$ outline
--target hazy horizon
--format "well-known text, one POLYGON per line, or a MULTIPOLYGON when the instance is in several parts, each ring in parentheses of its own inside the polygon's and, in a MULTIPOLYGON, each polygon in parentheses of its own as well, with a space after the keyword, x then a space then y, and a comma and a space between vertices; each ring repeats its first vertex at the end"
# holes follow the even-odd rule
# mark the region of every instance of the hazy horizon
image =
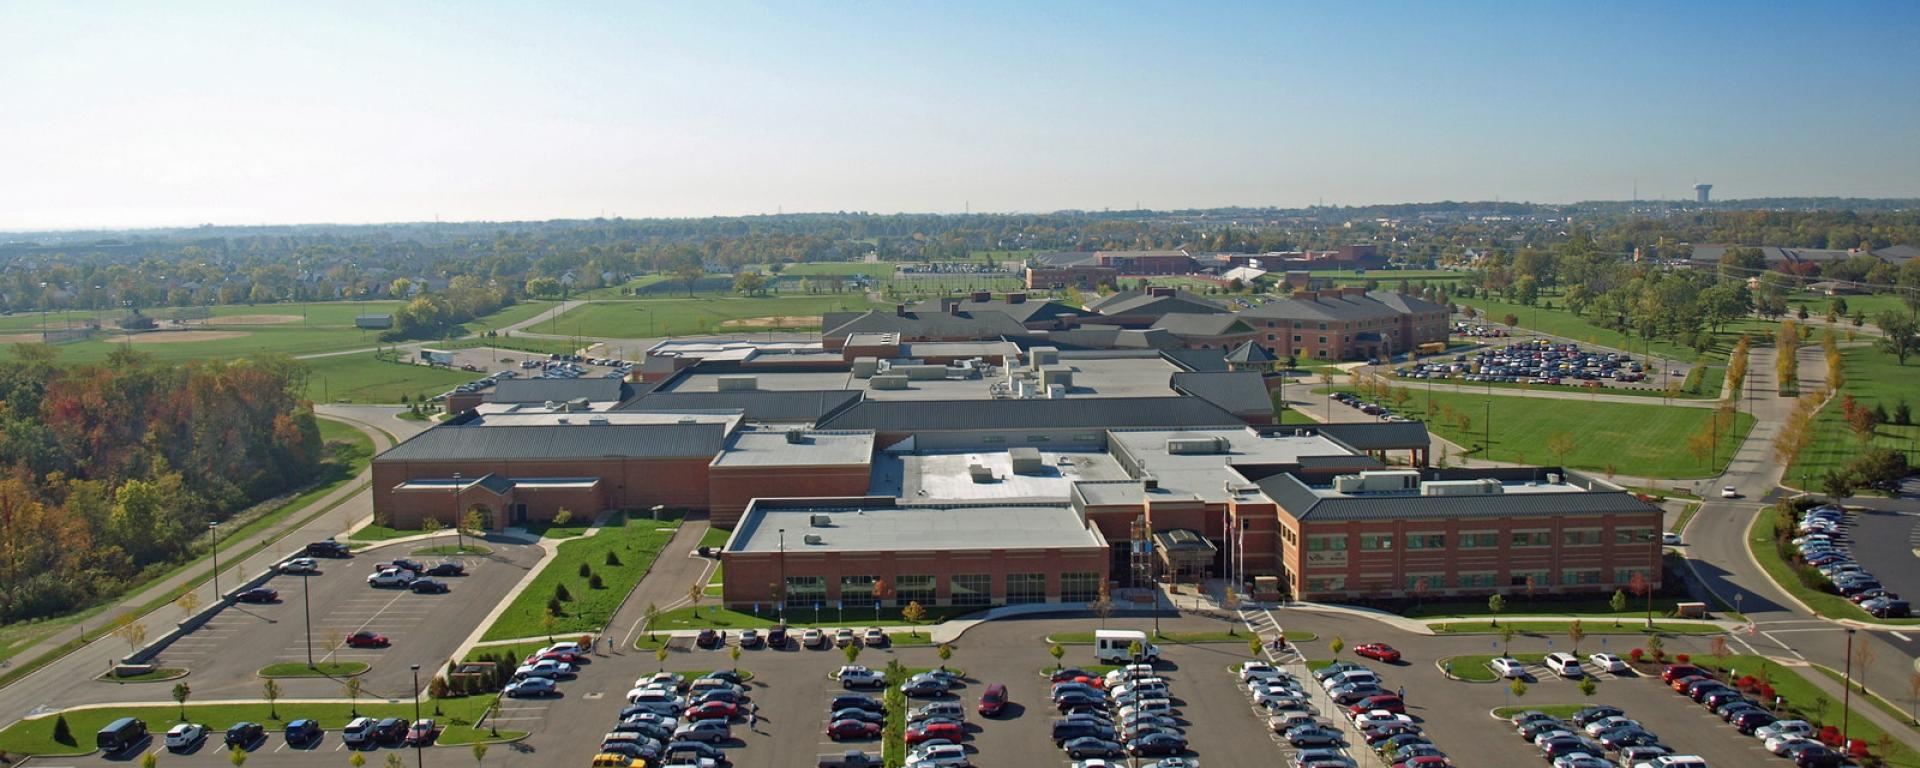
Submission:
POLYGON ((18 232, 121 228, 733 216, 784 212, 989 213, 1382 204, 1450 200, 1530 202, 1691 199, 1694 182, 1714 183, 1714 197, 1920 197, 1920 158, 1909 127, 1919 123, 1920 72, 1871 42, 1910 39, 1920 28, 1920 6, 1890 3, 1768 8, 1712 2, 1692 4, 1225 4, 1196 9, 1126 4, 794 5, 780 3, 674 6, 507 4, 268 6, 16 3, 0 6, 0 104, 0 230, 18 232))

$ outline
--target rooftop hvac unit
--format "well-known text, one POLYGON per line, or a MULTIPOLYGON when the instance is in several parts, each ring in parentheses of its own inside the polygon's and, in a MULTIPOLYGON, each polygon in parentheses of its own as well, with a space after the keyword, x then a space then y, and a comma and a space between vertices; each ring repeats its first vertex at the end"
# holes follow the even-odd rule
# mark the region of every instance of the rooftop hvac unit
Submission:
POLYGON ((825 542, 822 536, 815 534, 808 534, 803 537, 804 544, 809 545, 823 545, 825 542))
POLYGON ((876 390, 908 390, 908 376, 896 374, 874 375, 869 381, 870 388, 876 390))
POLYGON ((1420 493, 1424 496, 1454 496, 1497 495, 1503 493, 1504 489, 1498 480, 1487 478, 1447 481, 1433 481, 1421 484, 1420 493))
POLYGON ((1562 482, 1562 475, 1559 473, 1546 473, 1546 482, 1550 485, 1556 485, 1562 482))
POLYGON ((859 379, 866 379, 875 375, 879 370, 879 361, 873 357, 856 357, 852 366, 852 375, 859 379))
POLYGON ((1157 490, 1158 486, 1158 482, 1157 477, 1150 473, 1142 475, 1141 480, 1143 488, 1147 490, 1157 490))
POLYGON ((988 483, 994 480, 991 468, 982 464, 970 464, 968 468, 970 479, 975 483, 988 483))
POLYGON ((1174 438, 1166 441, 1166 449, 1169 454, 1180 455, 1211 454, 1224 452, 1231 442, 1223 436, 1211 436, 1198 438, 1174 438))
POLYGON ((804 429, 796 428, 786 430, 785 435, 786 442, 790 444, 802 444, 807 442, 806 433, 804 429))
POLYGON ((1054 347, 1034 347, 1029 350, 1031 368, 1039 369, 1046 366, 1058 364, 1059 359, 1059 349, 1054 347))
POLYGON ((824 514, 812 514, 809 519, 810 526, 815 527, 830 527, 832 523, 830 515, 824 514))
POLYGON ((1037 449, 1029 447, 1016 447, 1008 451, 1012 465, 1013 474, 1036 474, 1045 469, 1041 454, 1037 449))
POLYGON ((1046 398, 1055 400, 1067 398, 1067 387, 1059 384, 1053 384, 1046 387, 1046 398))
POLYGON ((716 379, 717 391, 752 391, 757 389, 757 376, 721 376, 716 379))
POLYGON ((610 424, 610 420, 605 416, 590 416, 587 422, 591 425, 606 425, 610 424))

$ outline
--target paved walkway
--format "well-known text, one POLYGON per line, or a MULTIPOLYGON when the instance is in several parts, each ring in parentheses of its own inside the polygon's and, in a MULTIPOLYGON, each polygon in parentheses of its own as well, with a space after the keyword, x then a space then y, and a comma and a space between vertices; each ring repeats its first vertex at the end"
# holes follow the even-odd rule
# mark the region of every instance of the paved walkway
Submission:
MULTIPOLYGON (((111 609, 101 612, 93 627, 83 627, 91 642, 0 689, 0 723, 10 723, 52 702, 75 681, 93 678, 128 651, 123 640, 99 634, 101 624, 187 584, 207 579, 213 568, 210 561, 192 565, 117 600, 111 609)), ((371 470, 366 470, 316 503, 242 539, 220 541, 220 552, 239 552, 270 542, 275 542, 239 562, 223 558, 220 562, 222 590, 228 591, 246 577, 258 573, 310 540, 341 534, 370 512, 371 496, 366 492, 371 470), (308 522, 306 516, 331 507, 329 511, 308 522)), ((137 619, 156 636, 188 615, 171 601, 137 619)), ((65 633, 47 638, 13 658, 23 663, 53 651, 73 637, 65 633)), ((392 446, 392 440, 386 432, 356 420, 352 424, 372 440, 376 454, 392 446)), ((211 603, 213 597, 210 584, 202 598, 203 605, 211 603)))

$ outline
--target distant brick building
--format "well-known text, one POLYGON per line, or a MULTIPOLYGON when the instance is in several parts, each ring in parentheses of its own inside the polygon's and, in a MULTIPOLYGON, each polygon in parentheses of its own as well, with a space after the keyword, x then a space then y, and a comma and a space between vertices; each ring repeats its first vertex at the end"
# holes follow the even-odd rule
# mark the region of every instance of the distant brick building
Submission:
POLYGON ((1384 356, 1408 351, 1424 343, 1446 341, 1448 330, 1448 313, 1445 306, 1397 293, 1347 286, 1334 290, 1297 292, 1291 296, 1256 306, 1239 313, 1258 333, 1255 341, 1277 356, 1327 360, 1345 360, 1384 356))

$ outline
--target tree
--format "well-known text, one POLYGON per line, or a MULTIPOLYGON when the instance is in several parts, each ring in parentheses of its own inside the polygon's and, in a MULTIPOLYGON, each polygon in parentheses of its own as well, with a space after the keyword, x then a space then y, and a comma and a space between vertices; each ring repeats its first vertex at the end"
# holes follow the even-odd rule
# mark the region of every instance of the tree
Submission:
POLYGON ((940 668, 944 669, 947 661, 951 659, 953 652, 952 647, 950 643, 940 643, 937 647, 936 652, 942 663, 940 668))
POLYGON ((148 635, 147 627, 142 623, 137 622, 132 613, 124 613, 119 619, 111 634, 127 643, 129 647, 129 655, 133 654, 146 639, 148 635))
POLYGON ((193 591, 189 591, 182 594, 174 603, 185 615, 190 616, 194 615, 201 602, 200 598, 197 592, 193 591))
POLYGON ((156 752, 147 752, 141 756, 140 761, 141 768, 156 768, 158 760, 156 752))
POLYGON ((1329 642, 1329 648, 1333 656, 1337 659, 1342 651, 1345 647, 1344 639, 1340 636, 1336 635, 1329 642))
MULTIPOLYGON (((76 740, 64 715, 60 714, 56 718, 53 729, 52 737, 55 742, 66 745, 77 745, 76 740)), ((1920 679, 1920 672, 1915 672, 1916 679, 1920 679)))
POLYGON ((1583 675, 1581 680, 1578 686, 1578 690, 1586 697, 1592 697, 1597 690, 1597 686, 1592 677, 1583 675))
POLYGON ((353 768, 363 768, 367 760, 360 751, 356 750, 349 756, 349 765, 353 768))
POLYGON ((1576 450, 1578 446, 1572 434, 1568 432, 1560 432, 1551 436, 1546 443, 1547 450, 1555 456, 1558 463, 1564 464, 1567 456, 1576 450))
POLYGON ((660 614, 657 604, 650 602, 647 607, 645 613, 645 624, 648 631, 650 640, 658 641, 655 625, 660 614))
MULTIPOLYGON (((464 517, 464 534, 480 538, 489 524, 488 516, 476 507, 469 510, 464 517)), ((464 547, 464 540, 457 540, 457 546, 464 547)), ((462 533, 462 529, 456 529, 457 537, 462 533)))
POLYGON ((476 762, 477 767, 483 764, 488 751, 488 745, 484 742, 477 742, 472 745, 471 750, 473 756, 476 762))
POLYGON ((1569 638, 1572 644, 1572 652, 1577 656, 1579 652, 1579 646, 1586 634, 1581 620, 1575 619, 1569 624, 1567 632, 1569 638))
POLYGON ((1501 640, 1502 656, 1507 655, 1510 642, 1512 638, 1517 632, 1512 625, 1507 625, 1499 627, 1497 634, 1501 640))
POLYGON ((1065 651, 1064 647, 1058 643, 1051 643, 1048 649, 1048 652, 1056 662, 1056 670, 1061 669, 1061 661, 1064 655, 1065 651))
POLYGON ((352 716, 358 717, 357 710, 357 699, 362 692, 363 684, 361 679, 358 675, 347 678, 343 683, 343 687, 350 700, 350 712, 352 716))
POLYGON ((1915 724, 1920 724, 1920 671, 1910 672, 1908 693, 1910 705, 1910 717, 1915 724))
POLYGON ((243 748, 236 746, 230 750, 228 759, 231 765, 235 768, 241 768, 247 760, 249 755, 243 748))
POLYGON ((1494 627, 1499 626, 1498 616, 1503 612, 1506 606, 1506 601, 1503 595, 1497 593, 1490 596, 1487 603, 1489 611, 1494 617, 1491 622, 1494 627))
POLYGON ((690 259, 681 262, 671 270, 670 274, 685 286, 689 296, 693 296, 693 290, 698 281, 705 276, 706 272, 697 255, 691 255, 690 259))
POLYGON ((850 643, 842 649, 848 665, 855 664, 860 654, 860 645, 857 643, 850 643))
POLYGON ((1524 698, 1528 691, 1528 686, 1520 679, 1516 678, 1511 681, 1509 686, 1509 690, 1515 698, 1524 698))
POLYGON ((435 536, 445 527, 435 516, 428 514, 423 517, 421 525, 421 529, 422 533, 430 538, 435 536))
POLYGON ((385 763, 386 768, 404 768, 404 760, 396 753, 390 753, 386 756, 385 763))
POLYGON ((1628 590, 1637 597, 1645 597, 1647 601, 1646 616, 1646 624, 1648 628, 1652 628, 1651 613, 1651 599, 1652 591, 1645 574, 1639 571, 1635 571, 1630 576, 1628 590))
POLYGON ((917 626, 925 619, 926 609, 916 600, 910 602, 902 610, 902 618, 907 621, 912 629, 912 636, 918 638, 917 626))
POLYGON ((1614 624, 1615 627, 1620 627, 1620 622, 1617 614, 1623 613, 1627 606, 1627 597, 1625 592, 1617 588, 1609 603, 1610 609, 1616 614, 1614 624))
POLYGON ((668 649, 664 644, 655 649, 655 655, 656 659, 660 664, 660 671, 664 672, 664 662, 668 655, 668 649))
POLYGON ((699 581, 697 581, 690 585, 687 594, 689 602, 696 611, 705 595, 705 584, 699 581))
POLYGON ((543 612, 541 620, 541 625, 547 637, 549 643, 552 642, 553 631, 557 623, 557 617, 555 612, 550 608, 543 612))
POLYGON ((277 700, 281 693, 281 689, 279 685, 275 680, 269 679, 264 682, 263 687, 263 697, 268 701, 270 709, 270 720, 278 720, 277 711, 277 700))
POLYGON ((1880 313, 1876 321, 1882 332, 1880 344, 1882 349, 1896 356, 1900 365, 1904 365, 1908 357, 1920 351, 1920 325, 1910 316, 1891 311, 1880 313))
POLYGON ((1256 635, 1248 638, 1248 646, 1250 654, 1257 659, 1261 656, 1264 648, 1264 644, 1260 637, 1256 635))
POLYGON ((1871 668, 1877 660, 1877 652, 1875 644, 1871 642, 1870 633, 1860 633, 1854 642, 1854 656, 1860 670, 1856 680, 1862 693, 1867 693, 1866 681, 1869 677, 1871 668))
POLYGON ((186 721, 185 704, 191 694, 191 688, 186 682, 180 682, 175 684, 172 688, 171 693, 173 698, 179 706, 179 718, 182 722, 186 721))
POLYGON ((734 645, 729 650, 729 654, 733 669, 737 672, 737 663, 741 653, 740 647, 738 645, 734 645))
POLYGON ((746 270, 735 274, 733 281, 733 290, 743 295, 764 295, 767 284, 766 277, 756 271, 746 270))

